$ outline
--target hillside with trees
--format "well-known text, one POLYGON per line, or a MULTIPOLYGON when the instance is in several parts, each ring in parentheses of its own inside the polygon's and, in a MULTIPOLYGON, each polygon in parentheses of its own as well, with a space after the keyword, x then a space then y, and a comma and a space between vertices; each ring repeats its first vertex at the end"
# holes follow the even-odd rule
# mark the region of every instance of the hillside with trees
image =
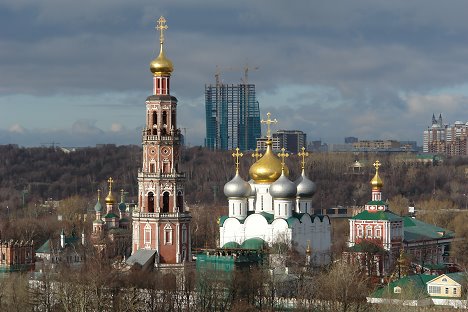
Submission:
MULTIPOLYGON (((24 148, 12 145, 0 146, 0 217, 6 216, 17 219, 15 226, 22 223, 37 224, 36 233, 44 233, 40 236, 29 234, 27 238, 44 239, 55 227, 42 228, 43 222, 37 220, 59 213, 65 217, 74 213, 85 213, 93 207, 96 200, 96 192, 98 188, 106 191, 108 177, 112 176, 115 181, 115 190, 125 189, 128 201, 137 201, 137 172, 141 165, 141 148, 137 146, 126 146, 104 145, 93 148, 84 148, 69 152, 58 148, 24 148), (60 212, 43 205, 45 200, 62 200, 60 212), (22 217, 29 221, 19 222, 22 217)), ((314 208, 328 208, 338 206, 363 206, 370 198, 370 182, 375 172, 373 162, 378 159, 382 164, 380 173, 384 182, 383 197, 390 202, 390 209, 398 213, 405 213, 409 205, 414 205, 421 213, 419 217, 434 224, 464 233, 462 218, 453 218, 460 213, 457 209, 466 210, 468 202, 468 190, 466 186, 468 158, 452 158, 436 164, 425 164, 415 161, 415 156, 410 154, 386 155, 382 154, 320 153, 311 153, 306 162, 305 169, 307 174, 318 186, 313 201, 314 208), (360 172, 353 172, 352 166, 357 158, 363 166, 360 172)), ((217 217, 226 213, 226 199, 223 193, 224 184, 232 178, 235 172, 232 151, 211 151, 201 147, 184 148, 181 158, 181 171, 186 172, 186 201, 193 214, 193 247, 215 246, 217 234, 217 217)), ((292 155, 286 160, 290 171, 290 178, 294 180, 300 173, 299 157, 292 155)), ((248 176, 248 169, 255 159, 245 152, 240 167, 240 172, 245 180, 248 176)), ((8 233, 12 236, 22 231, 10 227, 3 227, 3 237, 8 233)), ((70 225, 77 223, 69 218, 70 225)), ((347 230, 344 224, 342 231, 347 230)))

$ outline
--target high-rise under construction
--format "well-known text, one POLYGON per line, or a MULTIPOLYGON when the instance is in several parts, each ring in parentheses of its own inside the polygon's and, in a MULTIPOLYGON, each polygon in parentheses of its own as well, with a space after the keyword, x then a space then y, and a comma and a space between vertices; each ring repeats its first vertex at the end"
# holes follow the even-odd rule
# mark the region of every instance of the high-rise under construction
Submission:
POLYGON ((261 136, 260 114, 258 101, 256 99, 255 88, 255 84, 241 84, 233 85, 217 83, 213 85, 205 85, 206 130, 205 146, 211 149, 226 150, 234 149, 238 146, 240 150, 254 150, 256 147, 256 139, 261 136))

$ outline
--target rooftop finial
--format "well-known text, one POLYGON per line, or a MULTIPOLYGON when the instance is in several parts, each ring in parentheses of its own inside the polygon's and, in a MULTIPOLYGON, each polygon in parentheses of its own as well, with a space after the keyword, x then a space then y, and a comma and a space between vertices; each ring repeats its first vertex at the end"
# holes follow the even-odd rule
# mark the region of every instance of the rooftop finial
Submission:
POLYGON ((106 181, 109 183, 109 193, 113 192, 112 191, 112 185, 114 181, 112 178, 113 177, 108 177, 110 178, 106 181))
POLYGON ((311 253, 310 240, 307 240, 307 245, 306 254, 310 255, 311 253))
POLYGON ((160 31, 160 44, 162 45, 164 42, 164 30, 168 29, 168 27, 166 24, 166 19, 162 16, 157 20, 157 24, 156 29, 160 31))
POLYGON ((376 160, 373 165, 375 167, 376 171, 377 174, 381 165, 380 161, 378 160, 376 160))
POLYGON ((305 157, 308 157, 309 155, 309 153, 305 151, 305 147, 302 147, 301 150, 302 151, 297 154, 297 155, 301 157, 302 158, 301 163, 301 169, 304 169, 305 167, 305 157))
POLYGON ((289 157, 289 154, 287 153, 285 153, 285 149, 284 147, 282 148, 280 153, 278 153, 278 156, 281 157, 281 161, 282 171, 284 171, 285 163, 285 158, 289 157))
POLYGON ((97 194, 97 201, 101 200, 100 199, 100 195, 101 191, 99 188, 97 191, 98 196, 97 194))
POLYGON ((254 153, 252 153, 252 157, 256 159, 254 160, 258 160, 262 155, 262 153, 259 153, 258 148, 256 148, 254 153))
POLYGON ((269 111, 267 114, 267 119, 265 120, 261 120, 261 123, 263 123, 267 124, 267 140, 269 141, 271 138, 271 130, 270 126, 272 123, 276 123, 278 122, 277 119, 273 119, 273 120, 269 117, 271 117, 271 113, 269 111))
POLYGON ((239 171, 239 165, 240 163, 239 158, 243 156, 243 153, 239 152, 240 149, 237 146, 236 148, 236 152, 234 153, 232 153, 232 157, 236 158, 236 163, 235 161, 236 167, 236 173, 240 172, 239 171))

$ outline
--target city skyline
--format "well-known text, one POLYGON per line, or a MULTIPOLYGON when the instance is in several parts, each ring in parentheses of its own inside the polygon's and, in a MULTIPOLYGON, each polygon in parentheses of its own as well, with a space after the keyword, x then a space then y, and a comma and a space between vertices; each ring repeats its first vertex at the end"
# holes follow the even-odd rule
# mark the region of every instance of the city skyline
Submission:
POLYGON ((204 85, 214 83, 217 64, 222 82, 235 84, 240 82, 246 64, 258 69, 249 72, 249 83, 255 84, 262 117, 269 111, 279 120, 276 129, 297 129, 307 133, 309 140, 321 139, 329 143, 341 143, 349 135, 364 139, 416 140, 421 146, 423 133, 433 113, 442 115, 451 123, 468 118, 461 115, 468 101, 468 68, 465 64, 468 42, 465 38, 468 28, 464 16, 468 3, 456 0, 448 6, 436 1, 378 3, 363 0, 350 3, 299 1, 289 4, 277 1, 222 3, 210 1, 197 2, 141 1, 136 4, 123 1, 110 1, 70 3, 53 0, 37 2, 7 0, 0 4, 0 25, 3 30, 0 40, 0 144, 17 144, 27 146, 38 146, 44 143, 59 142, 64 146, 93 146, 99 143, 140 145, 144 100, 151 92, 149 61, 158 54, 154 28, 158 17, 164 15, 170 23, 167 55, 175 64, 173 89, 181 107, 179 126, 187 129, 186 143, 201 146, 205 137, 204 85))

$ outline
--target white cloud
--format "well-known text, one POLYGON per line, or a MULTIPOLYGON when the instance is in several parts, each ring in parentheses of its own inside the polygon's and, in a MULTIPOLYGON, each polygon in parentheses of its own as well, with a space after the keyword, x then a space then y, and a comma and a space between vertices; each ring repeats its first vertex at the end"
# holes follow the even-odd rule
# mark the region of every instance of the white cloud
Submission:
POLYGON ((13 124, 13 125, 9 127, 8 131, 13 133, 17 133, 22 134, 26 132, 26 129, 22 126, 19 124, 13 124))

